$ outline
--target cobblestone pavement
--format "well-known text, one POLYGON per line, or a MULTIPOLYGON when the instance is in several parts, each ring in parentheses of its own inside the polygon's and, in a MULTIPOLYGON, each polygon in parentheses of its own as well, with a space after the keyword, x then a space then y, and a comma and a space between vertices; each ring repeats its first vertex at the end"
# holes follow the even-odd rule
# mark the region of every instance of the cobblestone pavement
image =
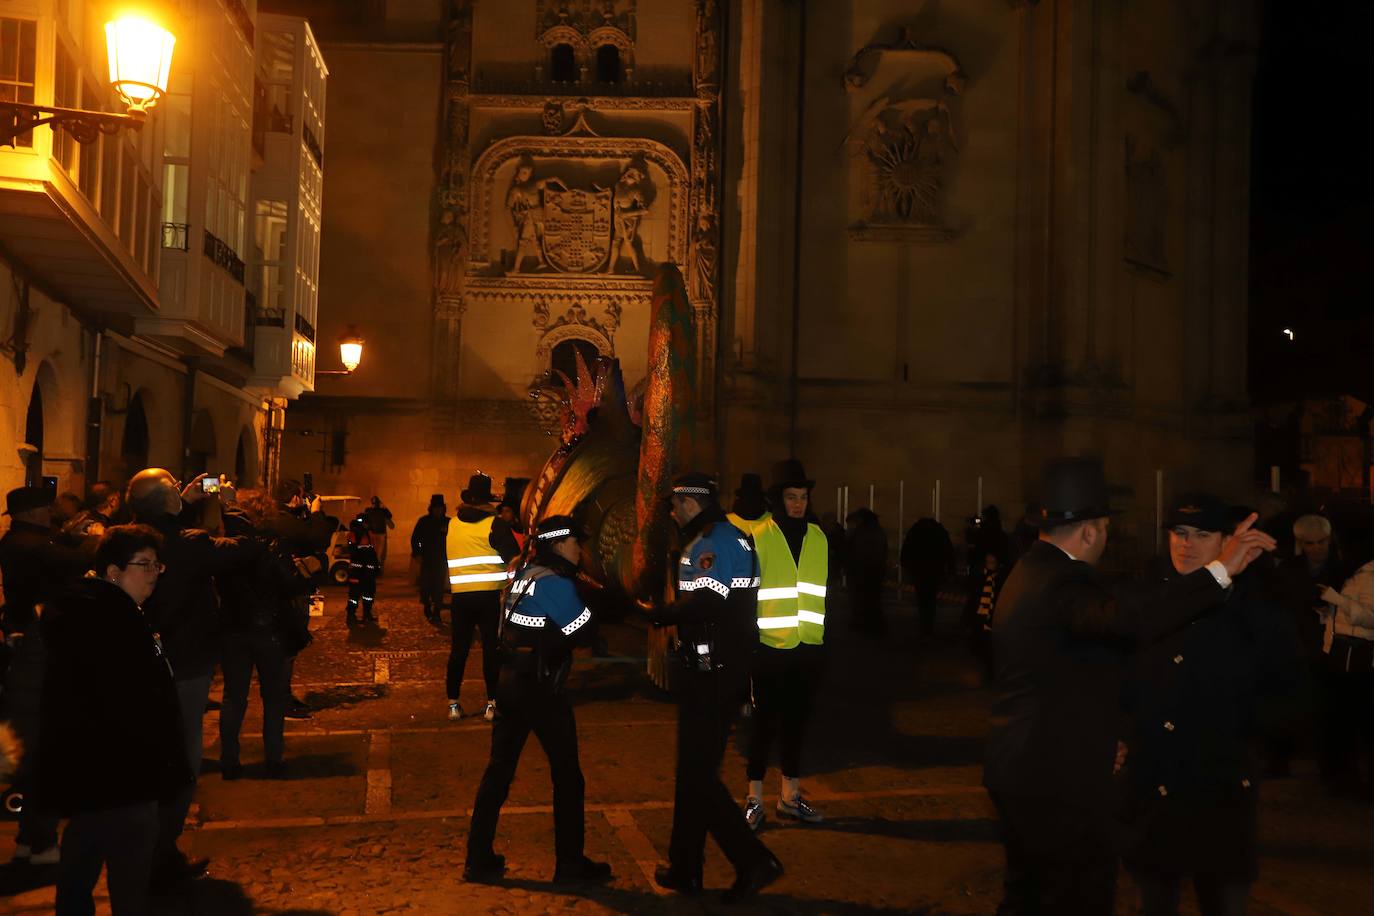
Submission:
MULTIPOLYGON (((387 577, 378 604, 380 626, 350 631, 343 626, 342 594, 330 593, 326 616, 312 621, 317 641, 298 661, 295 690, 318 710, 310 721, 288 721, 288 780, 263 780, 259 710, 252 710, 244 729, 245 779, 227 784, 218 775, 217 712, 206 716, 206 757, 187 852, 212 858, 211 877, 156 902, 159 913, 205 916, 248 914, 519 913, 694 913, 721 910, 714 892, 694 903, 663 894, 651 882, 652 867, 665 858, 671 813, 674 707, 643 677, 644 629, 628 624, 606 628, 613 660, 580 659, 572 680, 588 800, 587 851, 614 864, 616 878, 608 887, 572 892, 553 886, 552 818, 546 761, 532 740, 501 819, 497 847, 511 863, 506 881, 496 886, 466 885, 460 874, 470 807, 488 750, 487 724, 477 717, 448 723, 443 674, 450 634, 426 623, 399 575, 387 577)), ((787 874, 742 913, 992 913, 999 895, 1001 860, 991 808, 978 783, 986 698, 949 613, 946 635, 918 644, 910 608, 891 602, 892 635, 880 641, 853 634, 840 620, 831 626, 828 673, 808 745, 807 796, 827 817, 818 827, 765 823, 762 837, 785 864, 787 874)), ((1368 829, 1371 808, 1326 800, 1309 770, 1300 766, 1297 778, 1264 786, 1264 864, 1251 909, 1256 913, 1363 913, 1374 890, 1374 833, 1368 829)), ((52 908, 51 876, 9 870, 0 912, 44 913, 52 908)), ((480 648, 473 648, 464 685, 464 709, 481 709, 480 648)), ((728 887, 731 871, 712 844, 707 859, 707 887, 728 887)), ((744 765, 735 740, 723 770, 728 785, 744 790, 744 765)), ((1120 913, 1136 912, 1139 902, 1123 874, 1120 913)), ((0 836, 0 862, 12 853, 12 825, 0 836)), ((766 786, 772 802, 778 785, 775 770, 766 786)), ((109 912, 101 881, 98 912, 109 912)))

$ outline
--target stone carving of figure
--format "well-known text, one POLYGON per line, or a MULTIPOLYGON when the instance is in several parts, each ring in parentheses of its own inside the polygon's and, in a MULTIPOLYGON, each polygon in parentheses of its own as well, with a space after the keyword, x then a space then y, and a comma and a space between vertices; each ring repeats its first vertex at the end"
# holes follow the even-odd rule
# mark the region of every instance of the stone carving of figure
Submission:
POLYGON ((513 273, 523 273, 526 259, 535 258, 537 270, 549 267, 543 252, 543 215, 542 192, 545 186, 564 187, 557 179, 533 179, 534 164, 523 160, 517 167, 516 172, 506 196, 506 206, 510 211, 515 231, 516 242, 513 273))
POLYGON ((622 263, 628 263, 634 273, 642 273, 641 246, 639 238, 639 225, 648 208, 651 188, 640 165, 632 163, 625 168, 615 186, 613 200, 614 233, 612 251, 609 266, 612 272, 618 272, 622 263))
POLYGON ((459 294, 466 237, 462 226, 453 210, 446 209, 442 214, 435 242, 435 277, 436 291, 441 298, 455 297, 459 294))
POLYGON ((452 82, 466 84, 469 78, 469 71, 471 52, 471 0, 450 0, 447 24, 447 40, 449 60, 449 68, 448 79, 452 82))
POLYGON ((717 37, 718 17, 716 0, 698 0, 698 24, 696 56, 696 80, 699 87, 705 85, 714 85, 716 79, 717 63, 717 37))
POLYGON ((715 238, 715 221, 713 213, 709 211, 702 211, 698 217, 693 237, 693 246, 692 299, 698 301, 714 302, 716 273, 717 248, 715 238))

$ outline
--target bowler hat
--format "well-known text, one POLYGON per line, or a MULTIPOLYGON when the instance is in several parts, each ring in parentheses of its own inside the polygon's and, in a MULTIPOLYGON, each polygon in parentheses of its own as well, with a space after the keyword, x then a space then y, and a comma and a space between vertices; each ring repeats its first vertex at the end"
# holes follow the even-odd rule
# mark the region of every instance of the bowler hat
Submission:
POLYGON ((437 507, 446 509, 446 503, 443 494, 438 493, 430 495, 429 508, 433 508, 437 507))
POLYGON ((7 507, 4 514, 13 514, 50 506, 53 500, 49 491, 43 488, 35 487, 19 487, 8 492, 6 501, 7 507))
POLYGON ((530 478, 514 477, 506 477, 504 483, 504 490, 498 508, 509 507, 518 512, 525 492, 530 482, 530 478))
POLYGON ((461 490, 460 497, 463 502, 470 505, 478 506, 490 504, 495 500, 491 488, 492 481, 490 477, 480 472, 471 476, 467 489, 461 490))
POLYGON ((746 499, 755 498, 762 499, 766 496, 760 475, 755 473, 744 473, 741 478, 740 485, 734 492, 735 498, 746 499))
POLYGON ((815 487, 815 481, 807 477, 802 462, 794 457, 778 462, 774 467, 774 489, 779 490, 790 488, 811 489, 815 487))
POLYGON ((1028 523, 1040 528, 1045 528, 1108 516, 1115 513, 1108 507, 1108 492, 1103 465, 1100 459, 1085 457, 1068 457, 1049 460, 1042 469, 1038 514, 1027 518, 1028 523))
POLYGON ((1210 532, 1228 532, 1234 527, 1233 514, 1229 505, 1219 498, 1209 493, 1191 493, 1179 497, 1166 518, 1164 527, 1170 529, 1181 526, 1187 526, 1210 532))

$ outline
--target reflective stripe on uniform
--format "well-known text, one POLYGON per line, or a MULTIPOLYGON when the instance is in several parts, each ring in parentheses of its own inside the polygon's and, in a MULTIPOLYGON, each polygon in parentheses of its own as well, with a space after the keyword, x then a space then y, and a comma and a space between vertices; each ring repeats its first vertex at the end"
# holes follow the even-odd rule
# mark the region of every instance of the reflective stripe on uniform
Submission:
POLYGON ((795 587, 772 587, 759 589, 758 598, 759 602, 793 599, 798 598, 798 589, 795 587))
POLYGON ((823 626, 825 622, 825 614, 807 610, 799 610, 797 617, 798 622, 804 622, 818 624, 823 626))
POLYGON ((447 560, 449 568, 457 568, 482 564, 493 564, 502 565, 505 563, 499 555, 484 555, 480 556, 471 556, 447 560))
POLYGON ((703 588, 708 588, 728 599, 730 588, 722 583, 710 577, 702 577, 695 580, 679 580, 678 586, 681 591, 688 592, 703 588))
POLYGON ((493 582, 503 582, 514 574, 502 571, 504 572, 478 573, 454 575, 449 576, 450 585, 493 582))
POLYGON ((517 625, 532 628, 543 628, 545 625, 546 617, 536 617, 514 612, 508 614, 508 622, 517 625))
POLYGON ((759 630, 789 629, 794 628, 798 625, 798 616, 779 616, 777 617, 763 617, 757 618, 757 625, 759 630))
POLYGON ((827 596, 827 590, 825 585, 817 585, 809 582, 799 581, 797 585, 797 592, 823 598, 827 596))
POLYGON ((590 609, 584 608, 581 614, 575 619, 561 628, 562 632, 565 636, 569 636, 589 621, 591 617, 590 609))
POLYGON ((731 583, 731 588, 757 588, 760 584, 760 580, 757 576, 752 578, 732 578, 731 583))

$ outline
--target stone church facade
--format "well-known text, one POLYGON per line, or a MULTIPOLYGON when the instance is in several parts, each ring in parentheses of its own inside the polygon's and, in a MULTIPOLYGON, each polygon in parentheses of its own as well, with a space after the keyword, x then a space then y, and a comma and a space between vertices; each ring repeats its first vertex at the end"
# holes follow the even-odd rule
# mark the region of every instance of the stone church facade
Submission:
POLYGON ((818 480, 817 509, 834 512, 837 486, 849 485, 851 508, 873 501, 890 530, 931 510, 933 489, 946 522, 973 514, 979 498, 1019 513, 1044 457, 1061 453, 1103 454, 1123 508, 1123 540, 1150 544, 1159 470, 1166 490, 1206 484, 1239 496, 1248 482, 1250 442, 1245 373, 1249 95, 1256 29, 1250 0, 1125 4, 1100 0, 825 0, 473 0, 368 2, 368 19, 331 22, 324 4, 282 2, 313 22, 330 62, 331 187, 322 229, 321 338, 356 324, 368 341, 364 364, 349 377, 325 379, 288 414, 282 472, 313 472, 319 491, 382 496, 402 519, 418 515, 433 491, 455 496, 475 468, 497 477, 533 475, 549 452, 555 413, 545 382, 597 354, 618 357, 631 389, 645 374, 651 272, 662 262, 679 264, 687 283, 700 345, 698 447, 727 482, 795 453, 818 480))

